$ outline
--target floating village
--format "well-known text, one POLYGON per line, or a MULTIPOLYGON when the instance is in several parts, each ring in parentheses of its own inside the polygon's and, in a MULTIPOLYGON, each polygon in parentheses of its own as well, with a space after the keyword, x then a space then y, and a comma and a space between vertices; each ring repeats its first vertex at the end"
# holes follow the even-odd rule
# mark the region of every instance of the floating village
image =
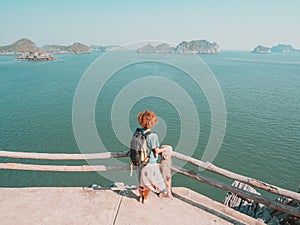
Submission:
POLYGON ((32 51, 24 53, 19 57, 16 59, 19 60, 36 61, 49 61, 55 60, 59 59, 55 57, 51 54, 45 52, 41 50, 32 50, 32 51))

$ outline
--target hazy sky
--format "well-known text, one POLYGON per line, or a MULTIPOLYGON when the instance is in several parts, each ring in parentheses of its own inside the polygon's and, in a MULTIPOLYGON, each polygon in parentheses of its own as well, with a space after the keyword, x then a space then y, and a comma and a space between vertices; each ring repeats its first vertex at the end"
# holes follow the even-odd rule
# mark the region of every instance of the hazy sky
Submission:
POLYGON ((223 50, 249 50, 260 44, 270 47, 279 43, 292 44, 295 48, 300 49, 300 0, 185 0, 181 1, 155 0, 125 0, 121 1, 109 0, 8 0, 0 0, 0 45, 7 45, 23 37, 29 38, 39 46, 46 44, 71 44, 77 40, 88 45, 93 44, 103 45, 116 44, 124 44, 131 42, 146 40, 160 40, 177 43, 186 40, 204 39, 217 42, 223 50))

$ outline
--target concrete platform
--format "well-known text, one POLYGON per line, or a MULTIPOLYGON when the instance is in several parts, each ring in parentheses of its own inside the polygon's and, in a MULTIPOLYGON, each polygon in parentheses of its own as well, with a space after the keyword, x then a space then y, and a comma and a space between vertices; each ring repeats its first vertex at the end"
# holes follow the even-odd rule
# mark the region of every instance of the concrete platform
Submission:
POLYGON ((126 191, 117 189, 113 190, 95 190, 88 188, 0 188, 0 224, 7 225, 13 225, 18 224, 27 225, 56 225, 60 224, 67 225, 75 224, 86 225, 100 224, 107 225, 113 224, 120 225, 150 224, 152 225, 169 224, 173 225, 196 224, 206 225, 247 224, 264 224, 262 221, 254 219, 229 208, 202 195, 185 188, 178 187, 173 189, 174 199, 162 199, 151 193, 149 201, 145 204, 139 203, 136 190, 125 189, 126 191))

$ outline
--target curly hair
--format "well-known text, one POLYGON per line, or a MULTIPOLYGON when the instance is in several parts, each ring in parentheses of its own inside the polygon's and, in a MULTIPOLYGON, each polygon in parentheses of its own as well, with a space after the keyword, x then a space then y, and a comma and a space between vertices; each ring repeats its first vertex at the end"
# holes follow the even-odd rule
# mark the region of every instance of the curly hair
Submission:
POLYGON ((158 119, 155 113, 151 111, 143 111, 145 112, 140 112, 137 117, 139 123, 143 129, 149 129, 156 125, 158 121, 158 119))

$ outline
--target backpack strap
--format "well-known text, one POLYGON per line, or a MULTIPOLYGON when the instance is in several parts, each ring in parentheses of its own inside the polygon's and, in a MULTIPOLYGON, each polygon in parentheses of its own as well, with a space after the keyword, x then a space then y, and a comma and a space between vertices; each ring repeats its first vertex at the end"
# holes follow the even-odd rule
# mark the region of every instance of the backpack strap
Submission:
MULTIPOLYGON (((151 133, 151 131, 149 131, 144 134, 143 135, 145 138, 147 143, 147 136, 149 136, 151 133)), ((150 148, 149 156, 152 150, 150 148)), ((147 145, 148 145, 149 144, 147 144, 147 145)))
POLYGON ((148 138, 146 137, 152 133, 153 132, 149 131, 144 134, 142 135, 146 138, 148 138))

